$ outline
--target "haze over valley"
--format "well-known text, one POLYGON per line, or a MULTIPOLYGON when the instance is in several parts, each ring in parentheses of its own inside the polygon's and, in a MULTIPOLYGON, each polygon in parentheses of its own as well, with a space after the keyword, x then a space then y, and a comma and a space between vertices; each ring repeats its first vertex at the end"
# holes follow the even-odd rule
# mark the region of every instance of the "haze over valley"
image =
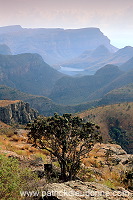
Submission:
POLYGON ((65 1, 59 0, 51 0, 47 1, 41 0, 0 0, 0 14, 1 18, 0 23, 0 178, 0 197, 3 200, 11 199, 22 200, 36 199, 37 200, 80 200, 84 199, 133 200, 133 25, 132 21, 133 17, 133 1, 115 0, 110 1, 102 0, 69 0, 65 1), (47 191, 56 191, 56 194, 47 195, 47 191), (60 190, 65 191, 65 196, 60 196, 60 190))

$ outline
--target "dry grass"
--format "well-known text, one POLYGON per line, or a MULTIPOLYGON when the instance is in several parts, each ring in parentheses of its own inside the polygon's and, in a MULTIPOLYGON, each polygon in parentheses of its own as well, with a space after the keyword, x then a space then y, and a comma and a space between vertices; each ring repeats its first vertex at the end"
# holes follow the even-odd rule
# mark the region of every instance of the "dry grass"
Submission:
POLYGON ((6 135, 10 137, 11 136, 14 134, 14 128, 9 125, 6 124, 0 121, 0 135, 6 135))
POLYGON ((9 105, 12 104, 19 102, 21 101, 19 100, 13 100, 15 101, 9 100, 0 100, 0 107, 4 107, 9 105))
MULTIPOLYGON (((112 170, 108 165, 105 165, 107 159, 104 152, 103 147, 104 144, 96 144, 91 152, 88 153, 87 158, 84 158, 83 161, 85 168, 80 171, 80 175, 83 180, 86 181, 94 181, 96 180, 113 188, 117 187, 118 186, 123 186, 120 182, 121 175, 121 171, 123 170, 122 166, 118 165, 116 166, 112 166, 112 170), (94 171, 98 171, 98 173, 94 173, 94 171)), ((15 134, 10 136, 10 137, 5 134, 1 134, 0 137, 0 152, 8 151, 13 152, 19 156, 22 157, 30 159, 35 159, 33 158, 41 157, 45 163, 46 162, 47 162, 49 155, 49 153, 45 150, 40 150, 35 148, 29 143, 26 131, 25 131, 20 134, 15 134)), ((10 128, 8 126, 4 129, 6 130, 6 128, 10 128)), ((102 112, 101 109, 100 112, 102 112)))
POLYGON ((19 135, 13 134, 15 135, 10 136, 10 137, 4 134, 0 135, 0 153, 7 152, 12 152, 17 154, 28 158, 29 159, 34 157, 38 157, 40 154, 40 157, 46 158, 44 157, 49 156, 49 154, 48 152, 44 150, 40 150, 33 147, 32 148, 32 144, 30 144, 26 141, 28 141, 27 133, 25 131, 23 134, 19 135))
POLYGON ((9 128, 11 126, 4 123, 1 121, 0 122, 0 127, 3 128, 9 128))
POLYGON ((110 127, 114 125, 114 127, 117 119, 119 122, 119 126, 123 128, 122 129, 126 130, 126 131, 128 138, 129 142, 130 140, 129 148, 132 148, 133 142, 133 103, 131 102, 125 103, 116 104, 105 106, 104 106, 88 110, 77 115, 82 118, 83 118, 88 121, 91 121, 100 126, 100 128, 103 138, 104 142, 106 142, 110 140, 109 131, 110 127))
POLYGON ((85 175, 84 173, 82 176, 83 180, 85 181, 89 181, 95 178, 97 181, 108 186, 109 187, 114 188, 114 189, 120 186, 124 187, 124 185, 122 182, 122 177, 125 171, 125 166, 120 163, 121 164, 114 165, 111 161, 112 157, 111 156, 108 158, 108 162, 107 163, 107 158, 105 149, 104 149, 106 145, 106 148, 110 146, 111 145, 113 149, 114 147, 114 145, 116 149, 118 145, 112 144, 96 144, 91 152, 88 153, 88 157, 83 159, 82 161, 84 165, 85 169, 82 169, 81 172, 82 174, 84 170, 85 175), (90 169, 90 173, 89 171, 90 169))

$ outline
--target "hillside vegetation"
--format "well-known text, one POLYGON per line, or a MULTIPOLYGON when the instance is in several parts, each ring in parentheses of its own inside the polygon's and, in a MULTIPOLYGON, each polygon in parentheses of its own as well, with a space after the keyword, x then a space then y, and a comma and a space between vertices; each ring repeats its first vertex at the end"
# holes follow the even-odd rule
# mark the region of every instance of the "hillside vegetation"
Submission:
POLYGON ((128 103, 127 102, 125 103, 115 104, 111 105, 94 108, 79 114, 79 116, 83 118, 88 121, 92 121, 97 124, 101 127, 101 130, 104 141, 108 141, 111 140, 121 145, 123 149, 124 149, 129 153, 133 153, 133 104, 132 102, 128 103))
POLYGON ((116 89, 113 90, 109 92, 105 95, 103 97, 100 102, 103 104, 107 105, 108 104, 112 104, 126 102, 133 102, 133 83, 129 84, 123 87, 116 89))
POLYGON ((48 95, 53 87, 56 81, 63 76, 63 75, 56 70, 51 67, 46 63, 43 60, 41 56, 37 54, 25 53, 26 54, 10 55, 0 55, 0 84, 6 85, 12 87, 19 89, 24 92, 25 92, 38 95, 48 95))
MULTIPOLYGON (((88 75, 79 77, 75 77, 65 76, 45 63, 40 55, 36 54, 24 53, 26 54, 12 55, 0 55, 0 84, 9 86, 20 90, 27 93, 42 96, 46 96, 50 98, 54 102, 57 104, 72 105, 82 104, 88 102, 100 99, 106 94, 112 90, 125 86, 133 82, 133 70, 131 66, 133 65, 131 58, 130 63, 130 71, 122 71, 117 66, 109 64, 103 67, 96 71, 95 75, 88 75)), ((125 66, 129 63, 127 62, 125 66)))
POLYGON ((123 87, 124 87, 129 84, 132 84, 133 82, 133 70, 132 70, 128 72, 126 72, 120 76, 119 76, 110 83, 108 84, 107 85, 96 92, 93 93, 93 96, 91 96, 91 100, 92 99, 102 98, 103 96, 104 95, 113 90, 116 89, 123 87))
MULTIPOLYGON (((3 200, 8 199, 32 199, 28 197, 22 198, 20 196, 20 191, 26 190, 33 191, 41 191, 46 189, 46 184, 54 183, 54 185, 59 184, 59 192, 63 183, 59 183, 57 178, 51 177, 45 172, 43 167, 45 163, 53 163, 54 174, 59 173, 58 161, 52 158, 46 150, 41 150, 32 146, 31 142, 27 136, 28 130, 21 129, 13 130, 10 126, 0 123, 3 129, 0 133, 0 161, 1 173, 2 177, 0 180, 0 194, 3 198, 3 200), (35 175, 35 174, 38 174, 38 180, 35 175), (17 166, 13 164, 17 162, 17 166), (10 132, 7 132, 7 129, 10 130, 10 132), (14 175, 15 171, 17 173, 14 175), (17 185, 15 184, 17 181, 17 185), (17 192, 14 191, 17 190, 17 192)), ((80 180, 77 181, 78 187, 71 187, 81 191, 81 187, 79 187, 79 182, 83 187, 85 183, 89 186, 85 189, 88 189, 93 187, 95 191, 106 191, 110 190, 115 192, 122 191, 126 192, 124 188, 128 189, 132 189, 132 186, 130 180, 131 179, 127 180, 125 171, 131 172, 130 167, 133 158, 132 155, 128 155, 119 145, 111 144, 105 144, 97 143, 94 147, 85 157, 82 161, 82 166, 79 171, 77 176, 80 180), (108 156, 109 150, 113 153, 108 156)), ((76 180, 71 182, 66 182, 67 186, 65 188, 65 192, 70 184, 71 183, 76 183, 76 180)), ((124 198, 127 199, 133 199, 132 198, 124 198)))
POLYGON ((5 100, 3 99, 10 100, 22 100, 29 103, 31 107, 39 111, 39 114, 42 114, 46 116, 48 115, 52 115, 55 113, 53 112, 63 113, 65 111, 65 107, 63 106, 57 105, 50 100, 49 98, 42 96, 31 95, 26 93, 24 93, 16 89, 2 85, 0 85, 0 100, 5 100))
POLYGON ((68 106, 60 105, 55 103, 50 99, 46 97, 42 96, 31 95, 26 93, 24 93, 16 89, 2 85, 0 85, 0 100, 3 100, 3 105, 4 103, 5 105, 4 100, 23 100, 24 102, 28 102, 32 108, 36 109, 39 113, 41 115, 49 116, 54 114, 56 112, 60 114, 67 113, 73 113, 88 109, 88 107, 94 106, 95 104, 95 102, 90 103, 86 104, 83 104, 75 106, 68 106))
POLYGON ((20 91, 13 88, 8 87, 3 85, 0 85, 0 100, 5 100, 3 99, 10 100, 17 100, 19 99, 29 103, 31 107, 37 110, 38 110, 39 114, 47 116, 53 115, 56 112, 60 114, 67 113, 75 113, 87 110, 87 109, 104 105, 119 103, 124 102, 132 102, 133 100, 133 96, 132 92, 133 90, 133 86, 132 84, 128 85, 128 86, 114 90, 104 95, 102 99, 95 101, 88 102, 72 106, 67 106, 54 103, 52 100, 46 97, 42 96, 31 95, 20 91))
POLYGON ((117 66, 111 65, 107 65, 102 68, 98 70, 95 74, 96 75, 91 75, 79 77, 74 77, 76 78, 70 77, 64 77, 58 80, 55 85, 50 95, 48 96, 54 101, 63 104, 67 105, 70 104, 78 104, 86 102, 90 100, 90 97, 92 101, 93 99, 91 97, 94 92, 98 93, 99 90, 103 88, 107 85, 109 84, 118 77, 121 76, 122 73, 117 66))
POLYGON ((19 100, 14 101, 6 100, 0 100, 0 107, 4 107, 10 105, 8 104, 13 104, 19 102, 19 100))
POLYGON ((133 69, 133 57, 130 59, 125 63, 120 66, 120 69, 124 71, 129 71, 133 69))

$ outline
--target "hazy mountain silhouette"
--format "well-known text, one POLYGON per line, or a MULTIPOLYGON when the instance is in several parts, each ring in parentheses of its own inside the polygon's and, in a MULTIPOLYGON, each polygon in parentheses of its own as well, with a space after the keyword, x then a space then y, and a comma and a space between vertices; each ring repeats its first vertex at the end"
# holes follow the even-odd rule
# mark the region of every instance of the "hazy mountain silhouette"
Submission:
POLYGON ((113 64, 117 64, 118 66, 126 62, 131 58, 133 57, 133 47, 129 46, 127 46, 125 47, 121 49, 120 49, 112 55, 110 59, 108 59, 108 63, 113 64))
POLYGON ((22 27, 19 25, 15 25, 11 26, 8 26, 0 27, 0 34, 4 34, 3 35, 7 33, 12 33, 17 32, 22 30, 22 27))
POLYGON ((125 63, 123 65, 119 66, 120 69, 124 71, 128 71, 133 70, 133 57, 125 63))
POLYGON ((0 54, 5 55, 11 55, 12 54, 10 49, 7 45, 3 44, 0 44, 0 54))
POLYGON ((78 56, 87 50, 93 50, 97 48, 98 46, 103 45, 109 49, 109 51, 113 52, 116 51, 116 48, 110 44, 110 40, 97 28, 93 28, 71 29, 67 29, 67 30, 56 28, 47 29, 45 28, 27 29, 20 26, 10 26, 8 27, 0 27, 0 43, 4 43, 10 47, 13 54, 28 53, 36 53, 40 54, 47 63, 52 64, 58 64, 67 60, 69 60, 78 56))
POLYGON ((63 67, 72 68, 80 68, 85 70, 81 72, 77 72, 77 74, 81 75, 94 74, 97 70, 105 65, 109 64, 113 64, 119 66, 126 62, 133 57, 133 47, 128 46, 118 50, 119 51, 114 52, 110 52, 105 46, 101 45, 94 50, 92 51, 86 51, 78 57, 63 64, 62 65, 63 67))
MULTIPOLYGON (((97 49, 85 51, 78 57, 66 63, 61 65, 62 66, 63 66, 65 70, 65 67, 71 68, 88 69, 89 67, 90 71, 89 69, 89 74, 95 73, 92 71, 96 71, 98 67, 94 67, 96 66, 104 60, 109 58, 112 54, 112 53, 108 48, 103 45, 101 45, 96 48, 97 49)), ((88 72, 86 71, 84 72, 82 73, 84 74, 88 74, 88 72)), ((80 74, 80 72, 77 73, 80 74)))

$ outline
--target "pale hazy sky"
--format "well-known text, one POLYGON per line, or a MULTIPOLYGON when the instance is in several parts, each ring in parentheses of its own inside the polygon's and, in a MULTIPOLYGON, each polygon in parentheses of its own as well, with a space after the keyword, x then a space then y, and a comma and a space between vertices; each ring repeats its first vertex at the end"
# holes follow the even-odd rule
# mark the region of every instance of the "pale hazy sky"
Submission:
POLYGON ((128 45, 133 46, 133 0, 0 0, 0 26, 15 25, 20 25, 23 27, 33 28, 37 27, 52 28, 71 28, 94 27, 98 27, 111 41, 111 43, 119 48, 121 48, 128 45))

